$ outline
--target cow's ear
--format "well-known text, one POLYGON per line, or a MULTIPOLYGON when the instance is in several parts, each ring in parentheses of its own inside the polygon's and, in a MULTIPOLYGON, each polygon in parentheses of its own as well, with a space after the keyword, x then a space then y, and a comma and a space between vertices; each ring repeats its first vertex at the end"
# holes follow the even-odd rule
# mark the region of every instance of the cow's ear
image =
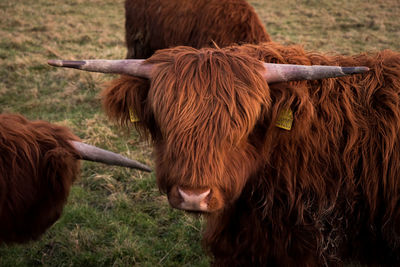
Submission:
POLYGON ((282 83, 278 83, 269 85, 272 100, 272 104, 268 114, 270 122, 274 125, 280 125, 282 120, 288 122, 288 119, 291 127, 284 127, 284 129, 289 128, 292 130, 299 129, 303 131, 311 127, 310 120, 312 120, 315 115, 315 108, 311 101, 308 91, 308 83, 305 81, 296 81, 298 82, 282 83))
POLYGON ((150 86, 149 80, 131 76, 123 75, 115 80, 112 80, 102 92, 101 95, 103 107, 106 113, 110 119, 127 128, 137 127, 138 128, 147 121, 149 116, 146 110, 147 97, 150 86))

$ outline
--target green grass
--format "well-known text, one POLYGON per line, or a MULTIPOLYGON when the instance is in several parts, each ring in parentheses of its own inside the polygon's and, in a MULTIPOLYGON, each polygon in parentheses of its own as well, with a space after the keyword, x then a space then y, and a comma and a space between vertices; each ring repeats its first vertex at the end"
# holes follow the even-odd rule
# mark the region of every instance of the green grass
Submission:
MULTIPOLYGON (((107 121, 102 111, 98 95, 104 83, 114 76, 78 72, 73 70, 51 68, 45 63, 52 58, 78 59, 83 58, 123 58, 126 53, 124 45, 124 19, 123 0, 66 0, 62 1, 38 0, 0 0, 0 112, 20 113, 31 119, 43 119, 69 127, 86 142, 122 153, 152 166, 151 148, 134 133, 128 135, 107 121)), ((208 266, 209 259, 201 248, 202 219, 170 208, 165 197, 158 192, 154 175, 91 163, 83 163, 81 179, 74 185, 62 217, 39 241, 24 245, 0 246, 0 266, 208 266)), ((350 54, 373 50, 391 49, 400 51, 400 2, 396 0, 339 0, 335 1, 325 0, 250 0, 264 23, 273 40, 285 43, 301 43, 308 49, 350 54)))

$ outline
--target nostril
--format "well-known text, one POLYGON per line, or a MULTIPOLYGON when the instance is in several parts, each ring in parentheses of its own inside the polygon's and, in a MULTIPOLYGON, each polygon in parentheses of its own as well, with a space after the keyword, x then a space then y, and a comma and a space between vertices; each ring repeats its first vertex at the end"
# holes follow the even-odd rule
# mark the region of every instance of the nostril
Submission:
POLYGON ((208 202, 211 196, 211 191, 210 189, 203 191, 205 190, 186 190, 179 188, 178 187, 178 191, 182 199, 182 201, 180 204, 180 208, 185 209, 183 210, 203 211, 207 211, 208 209, 208 202))

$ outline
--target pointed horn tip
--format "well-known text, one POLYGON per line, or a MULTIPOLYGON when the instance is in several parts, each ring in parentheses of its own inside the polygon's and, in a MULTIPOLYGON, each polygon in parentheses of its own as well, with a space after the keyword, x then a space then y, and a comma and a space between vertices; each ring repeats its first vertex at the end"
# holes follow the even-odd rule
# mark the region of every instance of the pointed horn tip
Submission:
POLYGON ((52 66, 59 67, 63 66, 62 61, 63 60, 48 60, 48 61, 47 63, 52 66))
POLYGON ((370 70, 369 68, 364 66, 359 66, 361 67, 342 67, 344 73, 347 74, 359 74, 364 73, 370 70))
POLYGON ((145 165, 142 170, 146 172, 152 173, 151 172, 153 171, 149 166, 145 165))

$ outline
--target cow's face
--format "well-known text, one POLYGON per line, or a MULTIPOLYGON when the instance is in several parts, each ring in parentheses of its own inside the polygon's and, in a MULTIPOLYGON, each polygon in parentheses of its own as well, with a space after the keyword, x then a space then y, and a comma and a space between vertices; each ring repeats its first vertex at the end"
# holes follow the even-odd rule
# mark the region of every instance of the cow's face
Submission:
POLYGON ((221 209, 236 199, 240 194, 246 182, 259 166, 259 151, 256 135, 252 131, 269 104, 268 86, 257 70, 263 67, 245 56, 235 56, 210 50, 193 50, 189 48, 174 48, 155 55, 148 61, 159 64, 153 75, 151 86, 146 99, 148 112, 152 113, 153 121, 151 126, 155 149, 157 179, 160 189, 168 194, 169 203, 176 208, 190 211, 213 212, 221 209))

